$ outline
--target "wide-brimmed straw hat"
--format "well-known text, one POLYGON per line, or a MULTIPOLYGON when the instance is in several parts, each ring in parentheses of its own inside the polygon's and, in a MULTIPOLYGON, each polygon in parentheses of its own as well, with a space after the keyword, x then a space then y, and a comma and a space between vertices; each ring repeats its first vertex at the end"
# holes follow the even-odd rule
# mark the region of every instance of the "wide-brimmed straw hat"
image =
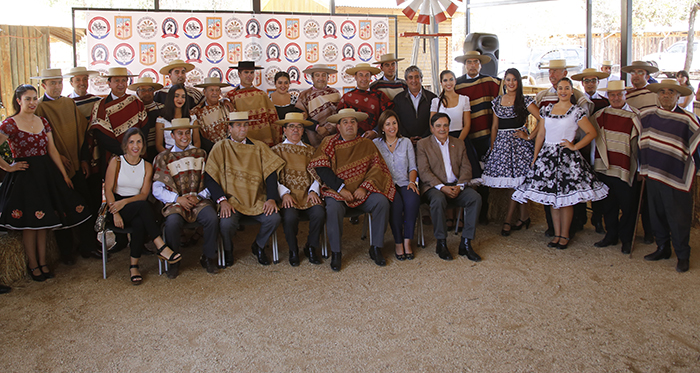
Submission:
POLYGON ((607 66, 611 67, 613 65, 612 61, 608 60, 604 60, 601 65, 602 66, 607 66))
POLYGON ((31 79, 43 80, 48 79, 62 79, 63 77, 61 70, 62 69, 55 68, 51 69, 42 69, 40 75, 41 76, 31 77, 31 79))
POLYGON ((351 108, 346 108, 345 109, 341 109, 338 113, 330 116, 327 119, 328 122, 335 123, 337 124, 342 118, 353 117, 358 121, 362 121, 368 118, 368 114, 362 112, 358 112, 351 108))
POLYGON ((199 84, 194 85, 194 87, 201 88, 205 88, 210 86, 223 87, 229 87, 230 85, 226 83, 222 83, 219 77, 206 77, 205 79, 204 77, 204 82, 199 84))
POLYGON ((367 63, 359 63, 354 67, 346 70, 346 74, 351 75, 355 75, 357 72, 362 71, 368 71, 373 75, 377 74, 382 71, 378 68, 371 65, 367 63))
POLYGON ((144 86, 148 86, 152 87, 156 90, 159 90, 163 88, 163 85, 158 83, 154 82, 152 78, 147 76, 143 76, 145 77, 140 77, 136 82, 132 84, 127 87, 129 90, 135 91, 140 87, 144 86))
POLYGON ((249 111, 241 111, 239 112, 229 112, 228 116, 228 120, 224 121, 225 123, 242 122, 248 122, 257 121, 257 119, 249 119, 248 112, 249 111))
POLYGON ((231 66, 231 68, 241 70, 258 70, 263 69, 263 67, 257 66, 256 66, 254 61, 240 61, 237 66, 231 66))
POLYGON ((325 64, 315 64, 303 71, 304 74, 311 74, 315 72, 325 72, 328 74, 335 74, 339 71, 325 64))
POLYGON ((133 77, 138 76, 133 74, 129 74, 128 70, 124 67, 110 67, 107 74, 101 75, 104 77, 133 77))
POLYGON ((653 92, 659 92, 662 88, 672 89, 679 93, 682 96, 687 96, 693 93, 692 89, 680 85, 678 81, 674 79, 665 79, 658 83, 653 83, 646 86, 646 88, 653 92))
POLYGON ((190 118, 176 118, 172 119, 171 124, 169 127, 165 127, 162 129, 166 130, 189 129, 199 128, 201 126, 195 125, 193 125, 190 118))
POLYGON ((567 59, 553 59, 549 61, 548 65, 543 65, 542 64, 541 69, 566 69, 576 67, 575 65, 567 65, 566 60, 567 59))
POLYGON ((303 125, 304 126, 308 126, 313 124, 312 122, 303 118, 303 113, 295 112, 290 112, 286 114, 284 119, 278 120, 274 123, 281 125, 285 125, 291 123, 298 123, 303 125))
POLYGON ((396 61, 401 61, 405 59, 403 58, 399 58, 395 57, 394 53, 387 53, 389 54, 384 54, 379 57, 381 58, 372 64, 376 64, 381 65, 382 63, 396 61))
POLYGON ((491 57, 483 55, 478 51, 469 51, 464 54, 464 55, 456 57, 454 60, 457 62, 461 63, 465 63, 468 59, 477 59, 479 60, 481 64, 485 64, 491 61, 491 57))
POLYGON ((87 70, 87 68, 82 66, 77 66, 79 67, 73 67, 68 73, 64 74, 64 77, 69 77, 85 75, 99 75, 99 72, 94 70, 87 70))
POLYGON ((607 78, 611 75, 609 73, 601 72, 594 68, 586 68, 580 73, 572 75, 571 78, 572 80, 581 81, 586 77, 594 76, 595 77, 599 79, 602 79, 607 78))
POLYGON ((169 74, 171 70, 175 68, 184 67, 186 72, 193 70, 195 66, 192 64, 179 59, 175 59, 163 67, 159 70, 160 73, 165 75, 169 74))
POLYGON ((645 61, 633 61, 630 65, 622 67, 621 71, 625 73, 632 73, 633 70, 638 69, 642 69, 648 72, 649 73, 654 73, 659 71, 660 70, 656 67, 645 61))
POLYGON ((614 81, 609 81, 607 87, 597 89, 600 91, 610 92, 615 91, 623 91, 627 89, 627 87, 625 87, 625 82, 621 80, 612 80, 614 81))

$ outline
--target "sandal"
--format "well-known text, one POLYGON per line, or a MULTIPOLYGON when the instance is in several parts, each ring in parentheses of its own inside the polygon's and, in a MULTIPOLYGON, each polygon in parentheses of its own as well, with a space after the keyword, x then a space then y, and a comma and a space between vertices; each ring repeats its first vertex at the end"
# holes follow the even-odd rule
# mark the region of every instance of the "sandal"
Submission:
POLYGON ((43 276, 47 279, 51 279, 55 277, 56 276, 52 273, 47 265, 40 265, 39 267, 41 268, 43 276), (45 267, 47 270, 45 273, 43 270, 45 267))
POLYGON ((501 231, 501 235, 505 237, 510 236, 511 232, 512 228, 513 229, 510 223, 505 222, 504 224, 503 222, 503 227, 501 231), (507 225, 509 229, 507 231, 505 228, 507 225))
POLYGON ((130 279, 131 283, 135 286, 139 285, 141 284, 143 279, 141 275, 131 275, 131 269, 138 269, 139 267, 139 265, 137 264, 135 265, 130 265, 129 269, 130 279))
POLYGON ((161 254, 164 249, 169 247, 168 246, 164 244, 163 246, 158 249, 157 253, 159 258, 166 261, 171 264, 179 262, 182 258, 179 253, 172 252, 172 253, 169 258, 167 258, 161 254))

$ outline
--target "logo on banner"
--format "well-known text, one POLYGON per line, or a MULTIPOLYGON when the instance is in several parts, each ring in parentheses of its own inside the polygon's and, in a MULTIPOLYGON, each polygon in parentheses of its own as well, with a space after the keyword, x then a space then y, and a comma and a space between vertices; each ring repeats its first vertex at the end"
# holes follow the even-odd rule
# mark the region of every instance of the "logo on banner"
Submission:
POLYGON ((139 78, 145 77, 149 77, 153 80, 154 84, 159 82, 159 75, 154 69, 150 68, 145 68, 147 69, 142 70, 140 74, 139 73, 139 78))
POLYGON ((133 62, 135 57, 135 53, 133 49, 129 44, 125 43, 121 43, 115 47, 113 55, 114 55, 114 60, 119 64, 124 66, 128 65, 133 62))
POLYGON ((89 86, 93 89, 95 93, 101 94, 105 94, 109 92, 110 88, 108 84, 107 78, 102 75, 108 74, 108 71, 104 69, 96 69, 99 73, 98 75, 94 75, 89 78, 90 82, 89 86))
POLYGON ((299 23, 299 19, 297 18, 288 18, 285 20, 286 28, 286 37, 289 39, 296 39, 300 36, 299 23))
POLYGON ((388 35, 388 31, 389 29, 387 23, 384 21, 375 21, 374 26, 374 31, 375 37, 379 39, 383 39, 388 35))
POLYGON ((350 75, 346 73, 347 70, 355 66, 351 65, 344 65, 340 71, 339 74, 344 82, 347 84, 351 84, 355 82, 355 79, 353 75, 350 75))
POLYGON ((191 39, 196 39, 202 35, 203 29, 202 23, 199 19, 195 17, 191 17, 186 20, 183 25, 183 31, 186 36, 191 39))
POLYGON ((305 36, 309 39, 314 39, 319 35, 320 31, 320 26, 318 22, 316 20, 312 19, 308 19, 304 24, 304 32, 305 36))
POLYGON ((360 21, 359 22, 359 36, 362 40, 366 40, 370 39, 372 34, 371 21, 367 20, 362 20, 360 21))
POLYGON ((208 61, 213 64, 218 64, 223 60, 224 56, 224 49, 220 44, 216 43, 211 43, 206 47, 205 52, 205 56, 208 61))
POLYGON ((185 53, 187 58, 186 61, 187 63, 194 62, 200 63, 202 62, 201 58, 202 50, 201 52, 201 47, 196 43, 190 43, 186 48, 185 53))
POLYGON ((242 43, 238 42, 227 42, 227 60, 229 63, 236 64, 242 60, 243 52, 242 43))
POLYGON ((301 55, 301 49, 299 45, 295 43, 288 43, 284 51, 285 57, 290 63, 294 63, 298 61, 300 59, 301 55))
POLYGON ((344 38, 349 40, 351 39, 355 36, 356 32, 356 27, 354 23, 350 20, 345 20, 341 25, 341 34, 344 38))
POLYGON ((343 55, 342 61, 347 61, 349 60, 354 61, 355 59, 355 51, 354 46, 350 43, 348 43, 343 46, 342 51, 342 57, 343 55))
POLYGON ((268 85, 274 86, 275 82, 274 78, 277 73, 277 72, 282 71, 278 66, 273 65, 265 69, 265 81, 266 81, 268 85))
POLYGON ((153 18, 149 17, 143 17, 138 20, 137 25, 137 31, 140 37, 145 39, 149 39, 154 37, 158 31, 157 22, 153 18))
POLYGON ((255 76, 253 84, 257 87, 261 85, 262 83, 262 74, 261 70, 255 70, 255 76))
POLYGON ((105 45, 101 44, 97 44, 91 49, 91 54, 92 60, 91 65, 104 64, 109 65, 108 59, 109 53, 108 49, 105 45))
POLYGON ((267 48, 266 51, 266 62, 276 61, 277 62, 281 62, 281 57, 280 59, 281 52, 280 47, 275 43, 270 43, 267 48))
POLYGON ((254 37, 261 38, 260 32, 260 25, 259 23, 256 19, 252 18, 246 23, 246 38, 254 37))
POLYGON ((163 21, 162 26, 162 31, 163 33, 162 38, 172 37, 176 38, 180 38, 177 34, 178 30, 178 25, 177 21, 173 18, 172 17, 168 17, 163 21))
POLYGON ((214 67, 210 69, 207 75, 209 77, 216 77, 220 80, 218 81, 221 82, 223 75, 223 73, 221 69, 217 67, 214 67))
POLYGON ((324 38, 337 38, 336 34, 337 32, 337 27, 334 21, 330 20, 329 20, 324 23, 324 38))
POLYGON ((156 48, 156 43, 139 43, 140 57, 140 63, 147 66, 155 64, 157 59, 156 58, 157 53, 156 48))
POLYGON ((373 50, 372 46, 368 43, 363 43, 358 47, 358 51, 357 52, 358 56, 362 61, 366 62, 372 59, 373 57, 373 50))
POLYGON ((222 18, 218 17, 207 17, 206 21, 207 23, 207 36, 211 39, 219 39, 222 35, 222 18))
POLYGON ((382 55, 387 54, 387 44, 385 43, 375 43, 375 57, 373 57, 377 60, 379 60, 382 55))
POLYGON ((105 18, 101 17, 95 17, 88 23, 88 30, 91 36, 96 39, 104 39, 109 34, 110 28, 109 22, 105 18))
POLYGON ((282 29, 280 22, 276 19, 272 18, 265 23, 265 33, 269 38, 274 39, 278 38, 281 35, 282 29))
POLYGON ((132 35, 132 16, 115 16, 115 37, 124 40, 129 39, 132 35))
POLYGON ((238 75, 238 70, 235 68, 229 68, 227 71, 226 75, 226 79, 228 83, 235 86, 239 84, 240 83, 240 79, 238 75))
POLYGON ((326 62, 332 62, 336 60, 338 56, 338 50, 337 46, 333 43, 328 43, 323 46, 322 53, 323 56, 326 62))
POLYGON ((290 84, 301 84, 300 79, 300 73, 299 69, 295 66, 290 66, 287 70, 288 75, 289 73, 290 79, 290 84))
POLYGON ((225 31, 228 37, 232 39, 237 39, 242 35, 243 31, 243 24, 241 20, 234 17, 227 20, 225 24, 225 31))
POLYGON ((315 42, 307 42, 305 45, 305 51, 306 49, 305 57, 306 61, 312 63, 317 62, 319 59, 319 43, 315 42))
POLYGON ((187 73, 187 78, 186 83, 188 83, 192 85, 199 84, 203 83, 204 75, 203 71, 199 68, 194 68, 194 69, 187 73))
POLYGON ((263 55, 263 47, 258 44, 253 42, 245 46, 244 53, 245 60, 253 61, 258 63, 261 59, 263 55))
POLYGON ((181 51, 179 46, 174 43, 165 43, 161 48, 161 59, 167 64, 176 59, 180 59, 181 51))

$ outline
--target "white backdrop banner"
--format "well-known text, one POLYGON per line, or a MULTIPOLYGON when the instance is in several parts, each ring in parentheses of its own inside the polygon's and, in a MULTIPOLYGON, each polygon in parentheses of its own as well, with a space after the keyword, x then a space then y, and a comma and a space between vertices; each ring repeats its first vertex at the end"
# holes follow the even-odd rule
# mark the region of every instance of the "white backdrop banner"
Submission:
MULTIPOLYGON (((342 92, 354 88, 354 78, 343 73, 360 62, 373 62, 388 51, 389 25, 387 17, 364 16, 360 17, 229 13, 154 12, 127 11, 86 11, 89 68, 106 73, 109 66, 125 67, 133 74, 152 77, 157 82, 168 86, 169 78, 159 73, 159 69, 175 59, 181 59, 195 65, 195 69, 188 73, 187 84, 194 85, 202 82, 204 78, 216 76, 233 85, 239 84, 237 70, 230 68, 240 61, 249 60, 264 68, 256 75, 255 86, 266 91, 274 90, 274 75, 279 71, 286 71, 291 77, 290 90, 303 90, 312 86, 311 78, 301 72, 316 62, 327 64, 339 69, 339 74, 330 75, 329 84, 342 92)), ((104 78, 95 78, 89 89, 93 94, 105 94, 110 91, 104 78)))

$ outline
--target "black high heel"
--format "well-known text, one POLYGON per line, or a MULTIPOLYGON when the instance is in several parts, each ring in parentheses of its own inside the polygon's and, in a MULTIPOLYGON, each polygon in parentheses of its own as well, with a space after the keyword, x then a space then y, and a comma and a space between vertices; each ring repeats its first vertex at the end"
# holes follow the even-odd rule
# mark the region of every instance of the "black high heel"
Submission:
POLYGON ((42 267, 38 266, 35 268, 30 268, 28 264, 27 267, 27 268, 31 277, 33 281, 40 282, 42 282, 46 280, 46 279, 43 273, 40 269, 42 267), (39 269, 40 273, 39 275, 34 275, 34 271, 35 271, 39 269))
POLYGON ((560 236, 560 239, 564 239, 568 241, 567 242, 566 244, 561 244, 561 240, 560 240, 557 248, 561 250, 564 250, 568 248, 568 245, 570 241, 570 239, 566 237, 560 236))
POLYGON ((559 246, 559 238, 563 238, 559 236, 554 236, 557 242, 551 241, 547 244, 547 247, 554 248, 560 247, 559 246))
POLYGON ((157 256, 163 260, 167 261, 170 264, 176 263, 180 261, 182 258, 180 254, 178 253, 172 252, 170 256, 171 257, 166 257, 161 254, 164 249, 168 247, 168 246, 164 244, 164 245, 157 250, 157 256))
POLYGON ((135 286, 140 285, 142 282, 143 278, 140 274, 138 275, 131 275, 131 269, 135 268, 136 269, 140 268, 138 264, 134 265, 132 263, 129 268, 130 279, 131 283, 135 286))
POLYGON ((396 254, 395 252, 395 255, 396 259, 402 261, 406 259, 406 258, 405 254, 396 254))
POLYGON ((523 226, 527 229, 529 229, 531 222, 531 218, 529 218, 524 221, 520 219, 518 219, 518 221, 515 226, 512 227, 512 230, 520 230, 524 227, 523 226))
POLYGON ((505 222, 504 224, 503 222, 503 227, 501 231, 501 235, 505 237, 509 236, 511 233, 511 229, 512 231, 513 229, 512 225, 509 223, 505 222), (511 228, 510 229, 510 230, 506 230, 504 229, 506 225, 511 228))
POLYGON ((47 265, 40 265, 41 271, 45 279, 51 279, 55 277, 56 276, 52 273, 47 265), (45 267, 47 270, 47 272, 42 271, 45 267))

